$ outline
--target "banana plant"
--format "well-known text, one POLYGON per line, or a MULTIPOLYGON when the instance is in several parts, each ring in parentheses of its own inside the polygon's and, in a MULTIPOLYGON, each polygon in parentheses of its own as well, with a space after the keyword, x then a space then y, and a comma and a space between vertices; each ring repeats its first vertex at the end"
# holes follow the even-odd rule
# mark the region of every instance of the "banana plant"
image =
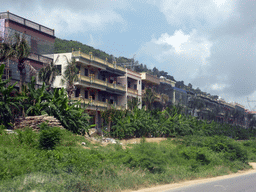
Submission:
POLYGON ((8 85, 8 83, 11 81, 9 80, 10 79, 2 81, 2 76, 4 72, 4 68, 5 66, 3 63, 0 67, 0 124, 2 124, 6 126, 7 127, 9 127, 11 122, 13 122, 15 117, 16 117, 17 113, 14 113, 15 110, 20 111, 21 106, 22 106, 20 102, 25 97, 17 96, 16 97, 16 89, 14 89, 16 83, 12 85, 8 85), (12 96, 10 95, 13 94, 14 96, 12 96))

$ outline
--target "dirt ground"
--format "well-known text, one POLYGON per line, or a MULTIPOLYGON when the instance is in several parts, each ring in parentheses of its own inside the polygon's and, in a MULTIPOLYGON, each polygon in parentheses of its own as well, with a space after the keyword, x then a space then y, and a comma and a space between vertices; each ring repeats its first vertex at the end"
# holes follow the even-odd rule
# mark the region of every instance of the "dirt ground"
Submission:
MULTIPOLYGON (((141 138, 136 138, 132 139, 126 139, 120 140, 120 143, 124 144, 122 145, 133 144, 137 144, 141 142, 141 138)), ((146 142, 154 142, 159 143, 160 141, 167 140, 167 138, 163 138, 159 137, 160 138, 145 138, 146 142)))
MULTIPOLYGON (((122 144, 122 148, 124 149, 128 147, 127 145, 130 144, 139 144, 141 142, 141 138, 136 138, 132 139, 128 139, 118 140, 115 141, 121 144, 122 144)), ((111 142, 102 142, 102 140, 99 136, 99 138, 90 137, 92 138, 86 138, 93 144, 99 144, 103 146, 105 146, 109 144, 111 144, 111 142)), ((167 138, 164 138, 159 137, 155 138, 145 138, 146 140, 146 142, 153 142, 158 143, 162 141, 167 140, 167 138)), ((89 147, 84 147, 85 149, 89 149, 89 147)), ((95 148, 97 148, 96 146, 95 148)))
POLYGON ((136 191, 128 190, 122 191, 125 192, 159 192, 168 190, 178 188, 187 186, 195 184, 205 183, 207 182, 220 180, 234 177, 242 175, 244 175, 252 173, 256 173, 256 163, 254 162, 250 163, 249 164, 254 168, 249 170, 243 171, 239 171, 236 173, 228 174, 230 175, 219 176, 211 178, 199 179, 187 181, 183 181, 183 182, 169 184, 156 186, 149 188, 141 189, 136 191))

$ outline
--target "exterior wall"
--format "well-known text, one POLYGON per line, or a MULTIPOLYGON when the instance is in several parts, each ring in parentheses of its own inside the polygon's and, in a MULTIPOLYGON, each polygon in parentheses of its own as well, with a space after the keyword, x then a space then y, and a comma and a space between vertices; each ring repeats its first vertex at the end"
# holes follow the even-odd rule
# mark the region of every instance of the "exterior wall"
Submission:
MULTIPOLYGON (((43 64, 49 64, 53 59, 42 56, 42 54, 53 54, 55 37, 53 32, 52 35, 47 34, 40 30, 42 29, 51 31, 54 31, 50 29, 45 27, 13 14, 8 12, 4 13, 0 13, 0 20, 5 24, 0 26, 5 28, 0 30, 5 33, 0 35, 3 38, 4 42, 9 43, 11 39, 13 39, 14 34, 16 33, 20 34, 25 33, 25 38, 31 48, 31 53, 28 58, 25 62, 27 64, 25 69, 22 73, 26 73, 26 77, 25 82, 29 82, 32 75, 38 77, 37 73, 43 66, 43 64), (34 26, 38 27, 38 31, 36 28, 33 29, 34 26)), ((20 80, 20 76, 17 67, 17 61, 14 60, 6 62, 6 70, 8 67, 11 75, 12 79, 18 81, 20 80)))
POLYGON ((139 102, 140 103, 139 108, 142 108, 142 83, 141 76, 140 74, 136 72, 126 68, 126 75, 127 83, 126 98, 129 97, 137 98, 139 102), (135 85, 137 92, 137 94, 134 94, 128 91, 128 81, 132 79, 131 88, 134 89, 134 85, 135 85))
POLYGON ((141 78, 142 80, 150 82, 150 83, 159 85, 160 83, 160 79, 153 75, 151 75, 145 72, 141 73, 139 74, 141 74, 141 78))
POLYGON ((47 41, 54 43, 55 41, 55 39, 52 35, 52 37, 43 33, 42 32, 31 29, 29 27, 23 26, 20 24, 18 24, 9 20, 6 20, 6 28, 10 28, 20 32, 37 38, 44 39, 46 41, 47 41))
MULTIPOLYGON (((96 123, 97 127, 101 127, 101 111, 105 110, 110 107, 114 107, 119 110, 125 107, 125 96, 126 91, 122 85, 123 82, 125 86, 125 78, 118 77, 118 74, 112 73, 108 71, 107 67, 104 67, 104 62, 99 69, 98 64, 91 60, 83 60, 83 58, 77 58, 73 53, 69 53, 54 54, 54 60, 59 59, 54 63, 57 65, 61 65, 61 72, 63 76, 67 65, 67 58, 69 61, 73 58, 75 59, 77 67, 79 68, 78 81, 74 83, 76 89, 72 97, 73 100, 80 100, 81 104, 85 106, 89 113, 93 118, 92 123, 96 123)), ((61 75, 56 77, 53 85, 57 88, 66 87, 66 84, 62 85, 61 81, 62 77, 61 75)), ((98 59, 94 57, 94 61, 98 59)))
POLYGON ((61 73, 62 71, 61 75, 57 76, 56 77, 54 82, 53 85, 54 88, 65 88, 66 86, 66 84, 62 84, 61 81, 62 77, 64 74, 65 69, 67 65, 67 58, 70 62, 72 54, 73 53, 62 53, 58 54, 54 54, 54 61, 56 61, 55 64, 56 65, 61 65, 61 73), (58 59, 56 62, 57 56, 58 58, 58 59))

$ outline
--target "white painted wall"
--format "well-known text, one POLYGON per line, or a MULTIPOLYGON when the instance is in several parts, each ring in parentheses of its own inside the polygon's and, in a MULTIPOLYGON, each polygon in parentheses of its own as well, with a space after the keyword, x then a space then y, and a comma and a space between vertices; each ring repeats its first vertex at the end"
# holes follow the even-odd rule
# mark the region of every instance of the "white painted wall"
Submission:
POLYGON ((63 88, 61 87, 65 88, 66 86, 66 84, 63 84, 61 83, 62 75, 64 75, 64 72, 67 65, 67 58, 70 62, 72 55, 72 53, 60 53, 58 54, 54 54, 54 59, 55 65, 60 65, 63 67, 61 68, 62 74, 60 76, 56 76, 56 77, 53 83, 53 87, 56 88, 63 88), (59 55, 59 57, 57 61, 56 60, 59 55))

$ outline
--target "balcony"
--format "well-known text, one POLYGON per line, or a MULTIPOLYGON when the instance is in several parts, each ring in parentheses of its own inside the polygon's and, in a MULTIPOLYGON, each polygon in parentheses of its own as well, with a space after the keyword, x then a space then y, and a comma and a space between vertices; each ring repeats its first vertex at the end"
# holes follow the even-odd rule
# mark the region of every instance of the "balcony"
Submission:
POLYGON ((135 94, 133 95, 138 95, 138 90, 133 89, 129 88, 127 88, 128 93, 135 94))
POLYGON ((83 97, 75 97, 71 99, 74 101, 80 101, 80 102, 83 107, 84 103, 87 107, 90 107, 87 109, 95 110, 99 109, 103 109, 106 110, 108 108, 112 108, 112 107, 118 110, 122 110, 124 108, 121 106, 115 104, 117 103, 112 104, 108 103, 107 99, 106 102, 95 100, 82 98, 83 97))
POLYGON ((151 75, 145 72, 144 72, 142 73, 141 74, 141 79, 144 81, 154 84, 159 85, 160 84, 160 80, 157 76, 151 75))
POLYGON ((91 74, 88 76, 81 75, 81 73, 79 73, 78 78, 79 80, 78 84, 81 84, 82 81, 92 84, 99 85, 105 88, 108 88, 121 91, 124 92, 126 91, 126 87, 121 85, 116 84, 115 80, 113 83, 111 83, 107 82, 107 80, 105 81, 95 78, 96 77, 92 74, 91 74))
MULTIPOLYGON (((161 94, 159 93, 154 92, 155 100, 157 102, 161 102, 161 94)), ((142 91, 143 96, 146 92, 146 90, 142 90, 142 91)))
MULTIPOLYGON (((107 59, 105 60, 95 57, 91 54, 87 55, 89 54, 83 53, 79 50, 80 51, 72 51, 72 57, 81 57, 92 62, 97 63, 105 67, 107 67, 114 70, 118 70, 122 72, 124 74, 126 72, 125 68, 121 67, 122 66, 117 66, 115 62, 114 64, 108 62, 107 59)), ((89 63, 92 64, 94 63, 89 63)))

